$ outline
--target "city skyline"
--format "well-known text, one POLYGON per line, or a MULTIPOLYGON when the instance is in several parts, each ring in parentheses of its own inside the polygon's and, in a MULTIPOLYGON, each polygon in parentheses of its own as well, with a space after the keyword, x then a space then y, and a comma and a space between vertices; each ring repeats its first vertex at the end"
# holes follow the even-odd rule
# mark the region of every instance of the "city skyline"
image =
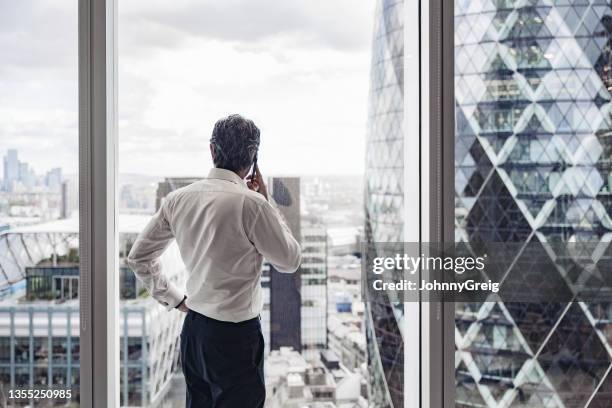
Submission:
MULTIPOLYGON (((202 167, 201 171, 196 174, 168 174, 164 173, 154 174, 150 174, 143 172, 121 172, 118 174, 119 178, 118 183, 121 184, 126 180, 122 180, 122 176, 133 176, 137 177, 150 178, 156 181, 168 177, 196 177, 205 176, 212 167, 212 163, 208 163, 207 167, 202 167)), ((345 173, 308 173, 290 172, 268 173, 265 174, 266 177, 300 176, 312 177, 323 176, 364 176, 364 171, 359 172, 345 173)), ((40 176, 58 168, 61 169, 64 178, 78 178, 78 172, 67 172, 65 168, 59 164, 55 165, 50 164, 50 167, 34 168, 31 161, 25 159, 23 162, 30 164, 36 175, 40 176)), ((0 151, 0 157, 5 157, 8 151, 15 148, 9 147, 0 151)), ((3 166, 0 166, 0 181, 4 180, 4 171, 3 166)), ((17 150, 21 159, 22 154, 20 150, 17 150)))
MULTIPOLYGON (((34 326, 35 330, 18 330, 13 326, 0 326, 0 348, 4 347, 4 359, 0 355, 0 379, 6 384, 25 384, 33 381, 37 384, 71 385, 74 396, 78 399, 80 378, 80 336, 78 330, 78 219, 55 219, 22 229, 9 229, 0 235, 6 248, 13 249, 19 258, 17 263, 0 253, 0 269, 10 285, 3 285, 0 276, 0 317, 12 316, 19 323, 18 328, 34 326), (37 320, 23 310, 45 310, 45 320, 37 320), (34 258, 27 255, 40 243, 43 252, 34 251, 34 258), (40 336, 43 330, 48 330, 53 336, 40 336), (55 328, 62 323, 67 328, 63 331, 55 328), (22 359, 27 353, 33 359, 22 359), (55 245, 45 245, 47 240, 55 245)), ((334 295, 341 294, 342 310, 333 305, 328 310, 327 272, 328 242, 337 254, 346 256, 354 250, 342 241, 330 241, 323 221, 307 210, 304 214, 298 209, 301 202, 300 180, 284 178, 283 184, 293 180, 296 195, 288 199, 276 178, 270 181, 271 193, 276 196, 280 206, 295 205, 292 221, 300 225, 304 256, 300 271, 293 277, 302 278, 301 290, 302 302, 297 303, 300 326, 302 334, 292 350, 283 341, 274 348, 270 339, 273 328, 278 329, 269 316, 271 301, 269 280, 262 279, 264 305, 261 321, 264 336, 267 340, 266 364, 273 367, 265 379, 270 396, 269 407, 281 407, 295 399, 314 400, 329 400, 329 391, 341 390, 344 402, 349 391, 351 400, 365 404, 362 388, 357 386, 365 375, 361 367, 365 353, 365 339, 353 332, 350 343, 337 341, 327 349, 327 314, 332 313, 339 323, 332 328, 336 336, 344 330, 355 330, 355 323, 360 321, 359 292, 336 279, 334 295), (287 379, 296 363, 307 369, 299 396, 294 391, 289 398, 280 389, 287 386, 287 379), (317 394, 324 378, 326 394, 317 394), (324 354, 319 363, 319 352, 324 354)), ((150 217, 142 214, 121 214, 118 220, 120 238, 119 267, 121 304, 121 373, 120 389, 122 405, 128 400, 130 406, 148 406, 161 400, 177 403, 184 396, 171 390, 182 382, 176 353, 181 314, 164 312, 144 291, 143 286, 123 263, 125 251, 150 217), (160 336, 156 333, 168 330, 177 335, 160 336), (156 324, 147 323, 154 319, 158 320, 156 324)), ((328 201, 337 193, 345 222, 350 214, 342 192, 326 193, 321 196, 317 193, 333 187, 327 181, 319 183, 304 183, 304 199, 316 198, 314 205, 321 205, 320 199, 328 201)), ((172 244, 162 255, 162 268, 178 286, 185 271, 176 245, 172 244)), ((163 198, 173 189, 197 180, 168 179, 158 184, 158 197, 163 198)), ((348 260, 338 256, 334 264, 341 269, 358 259, 351 255, 348 260)), ((7 396, 0 383, 0 401, 7 396)), ((339 211, 330 201, 329 212, 339 211)))

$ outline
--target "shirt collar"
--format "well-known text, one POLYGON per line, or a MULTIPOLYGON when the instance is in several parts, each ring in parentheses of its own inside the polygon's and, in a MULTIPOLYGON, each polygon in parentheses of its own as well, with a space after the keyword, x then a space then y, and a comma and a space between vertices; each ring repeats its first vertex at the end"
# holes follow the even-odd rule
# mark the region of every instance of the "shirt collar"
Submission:
POLYGON ((234 172, 229 170, 218 168, 213 168, 209 170, 208 178, 216 179, 220 179, 232 182, 246 188, 246 185, 243 179, 242 179, 234 172))

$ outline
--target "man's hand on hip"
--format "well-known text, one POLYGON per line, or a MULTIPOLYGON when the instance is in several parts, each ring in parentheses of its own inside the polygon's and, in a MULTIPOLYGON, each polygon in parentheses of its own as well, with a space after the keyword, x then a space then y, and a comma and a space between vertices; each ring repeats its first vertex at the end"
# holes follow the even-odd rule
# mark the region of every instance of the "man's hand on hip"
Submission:
POLYGON ((185 295, 182 301, 175 308, 180 311, 186 313, 189 311, 188 307, 186 306, 186 302, 187 296, 185 295))

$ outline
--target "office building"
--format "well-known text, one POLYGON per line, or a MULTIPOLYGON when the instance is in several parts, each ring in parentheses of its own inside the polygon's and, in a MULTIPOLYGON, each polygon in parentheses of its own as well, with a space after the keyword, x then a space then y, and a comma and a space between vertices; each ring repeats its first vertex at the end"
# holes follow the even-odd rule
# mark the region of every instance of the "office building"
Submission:
POLYGON ((302 353, 307 360, 318 356, 319 352, 327 348, 327 243, 328 239, 326 229, 320 225, 302 226, 301 233, 302 260, 299 271, 301 279, 301 323, 302 353))
POLYGON ((352 370, 359 370, 362 365, 366 363, 366 345, 365 338, 363 334, 363 316, 354 315, 350 312, 343 312, 331 315, 328 320, 328 339, 329 349, 333 351, 338 357, 344 366, 352 370))
MULTIPOLYGON (((612 230, 610 83, 610 24, 612 13, 608 3, 599 1, 539 2, 477 2, 455 1, 455 42, 456 146, 455 150, 456 240, 473 242, 609 242, 612 230)), ((575 304, 505 304, 457 305, 456 403, 462 406, 610 406, 610 391, 609 312, 593 305, 575 304)), ((366 170, 366 241, 402 241, 402 145, 401 120, 386 121, 394 107, 401 111, 401 77, 392 69, 394 51, 401 48, 402 35, 394 36, 392 28, 401 23, 401 12, 394 16, 394 5, 387 2, 379 2, 376 15, 366 170)), ((402 345, 384 346, 402 338, 397 322, 402 318, 402 306, 390 298, 386 304, 370 303, 366 311, 372 402, 381 406, 402 406, 402 345)))
POLYGON ((264 260, 262 268, 261 282, 262 288, 262 303, 263 301, 262 311, 260 315, 261 319, 262 334, 263 334, 265 345, 265 355, 267 356, 270 351, 270 332, 271 328, 270 301, 271 296, 270 291, 270 264, 264 260))
POLYGON ((3 159, 3 187, 4 191, 12 191, 14 185, 19 179, 20 165, 19 167, 18 153, 16 149, 8 149, 6 154, 3 159))
POLYGON ((265 364, 266 378, 266 408, 333 408, 340 407, 365 408, 369 406, 366 400, 362 395, 363 381, 362 375, 351 371, 342 366, 335 355, 328 350, 320 351, 320 357, 314 361, 308 361, 298 352, 282 346, 279 350, 272 351, 265 364))
POLYGON ((62 169, 58 167, 50 170, 46 173, 45 179, 45 183, 48 189, 53 192, 60 192, 63 180, 62 173, 62 169))
MULTIPOLYGON (((380 242, 403 242, 402 234, 404 219, 403 211, 404 181, 403 143, 404 139, 403 126, 403 72, 404 62, 403 1, 377 1, 375 14, 370 85, 366 156, 365 183, 365 241, 369 243, 380 242)), ((392 406, 398 408, 403 406, 403 385, 404 356, 402 335, 399 322, 403 314, 402 303, 396 299, 374 300, 366 299, 367 307, 365 315, 368 355, 370 394, 369 400, 372 406, 383 407, 392 406)), ((365 253, 365 257, 380 256, 380 254, 365 253)))
MULTIPOLYGON (((456 240, 475 242, 609 242, 612 235, 612 123, 610 115, 610 73, 612 13, 609 2, 596 0, 574 1, 537 1, 524 2, 475 2, 455 1, 456 176, 456 240)), ((554 407, 612 407, 610 339, 610 312, 584 303, 571 304, 506 304, 458 305, 456 310, 457 344, 456 373, 456 402, 465 407, 549 406, 554 407)), ((600 255, 588 252, 587 256, 596 261, 600 255)))
POLYGON ((36 176, 33 170, 28 163, 23 162, 19 162, 19 176, 18 180, 20 185, 26 190, 31 190, 35 186, 37 181, 36 176))
POLYGON ((71 217, 73 213, 78 207, 78 190, 77 186, 75 182, 71 180, 64 180, 61 184, 61 190, 60 213, 60 218, 67 218, 71 217))
MULTIPOLYGON (((12 229, 0 234, 0 287, 14 289, 2 291, 0 303, 0 401, 0 405, 5 406, 8 390, 40 386, 71 387, 74 401, 78 401, 79 383, 79 311, 78 288, 79 278, 78 255, 78 223, 75 218, 12 229)), ((119 274, 121 294, 119 331, 120 339, 120 389, 122 406, 151 406, 163 399, 171 383, 172 374, 178 370, 178 352, 182 315, 177 312, 168 312, 149 296, 123 261, 126 251, 122 251, 119 274)), ((127 249, 148 220, 146 216, 121 215, 119 221, 121 248, 127 249)), ((175 243, 161 257, 162 270, 170 279, 178 284, 184 280, 185 270, 175 243)))
MULTIPOLYGON (((276 350, 282 347, 290 347, 297 351, 301 351, 302 347, 301 312, 302 301, 301 292, 301 279, 299 270, 295 273, 289 274, 276 271, 274 267, 270 264, 270 350, 276 350)), ((296 239, 300 242, 301 232, 300 205, 300 179, 296 177, 272 177, 268 184, 269 193, 276 203, 288 226, 296 239)))

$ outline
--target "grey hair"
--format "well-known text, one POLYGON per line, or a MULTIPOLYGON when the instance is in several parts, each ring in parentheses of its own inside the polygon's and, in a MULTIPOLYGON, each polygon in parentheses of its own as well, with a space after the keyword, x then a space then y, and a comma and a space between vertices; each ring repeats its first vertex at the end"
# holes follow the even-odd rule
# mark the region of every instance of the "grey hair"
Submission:
POLYGON ((235 171, 241 171, 248 168, 252 165, 260 144, 260 131, 253 121, 245 118, 238 114, 234 114, 225 118, 219 119, 215 124, 210 141, 214 150, 214 163, 215 167, 235 171))

